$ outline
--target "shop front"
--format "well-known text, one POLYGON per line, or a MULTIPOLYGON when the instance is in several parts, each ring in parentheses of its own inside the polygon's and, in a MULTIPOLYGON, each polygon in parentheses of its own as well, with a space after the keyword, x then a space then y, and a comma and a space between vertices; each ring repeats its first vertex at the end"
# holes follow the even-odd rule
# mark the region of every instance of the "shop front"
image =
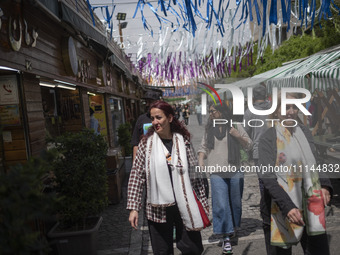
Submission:
MULTIPOLYGON (((134 87, 135 83, 130 76, 129 65, 124 59, 124 55, 114 43, 107 41, 104 28, 88 26, 88 21, 91 17, 82 17, 71 4, 74 1, 64 1, 54 6, 58 11, 47 10, 48 6, 38 3, 32 6, 32 1, 23 1, 19 3, 11 1, 1 1, 0 6, 2 12, 0 30, 0 116, 2 132, 0 146, 1 167, 4 172, 13 164, 25 162, 31 156, 39 156, 46 148, 46 138, 58 136, 66 132, 76 132, 86 127, 90 128, 91 118, 90 109, 94 110, 94 117, 98 120, 100 133, 108 143, 110 148, 117 148, 117 127, 126 121, 126 100, 139 99, 135 96, 127 95, 128 87, 134 87), (77 31, 78 26, 67 23, 66 18, 70 18, 71 14, 92 29, 89 33, 93 38, 77 31), (69 16, 61 15, 66 9, 69 16), (124 83, 119 82, 119 77, 124 78, 124 83), (116 57, 113 52, 120 55, 116 57)), ((136 114, 135 106, 132 115, 136 114)))

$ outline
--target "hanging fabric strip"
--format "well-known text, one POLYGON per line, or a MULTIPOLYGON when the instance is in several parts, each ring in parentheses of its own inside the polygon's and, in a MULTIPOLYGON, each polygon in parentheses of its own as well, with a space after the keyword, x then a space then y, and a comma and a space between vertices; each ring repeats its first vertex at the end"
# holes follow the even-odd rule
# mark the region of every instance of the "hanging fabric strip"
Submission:
POLYGON ((177 28, 176 28, 172 31, 176 31, 181 27, 180 22, 181 17, 180 16, 176 11, 177 10, 175 10, 170 6, 169 5, 168 10, 175 16, 177 23, 177 28))
POLYGON ((266 32, 266 24, 267 22, 265 20, 267 16, 266 17, 267 13, 267 0, 263 0, 263 21, 264 19, 263 24, 262 35, 264 36, 266 32))
POLYGON ((249 12, 249 19, 252 23, 253 20, 252 7, 252 5, 251 0, 247 0, 248 4, 249 12))
POLYGON ((151 3, 147 2, 146 4, 148 5, 150 9, 158 20, 160 24, 160 31, 162 28, 162 22, 167 23, 171 23, 173 27, 173 23, 167 19, 164 18, 158 15, 157 11, 158 10, 154 8, 151 3))
POLYGON ((241 16, 239 20, 240 21, 244 23, 247 21, 248 13, 248 6, 246 1, 248 0, 243 0, 242 8, 242 12, 241 16))
POLYGON ((277 0, 271 0, 270 14, 269 19, 269 24, 273 24, 272 23, 276 25, 277 23, 277 0))
POLYGON ((145 0, 139 0, 137 4, 137 6, 135 12, 133 16, 134 19, 137 13, 138 9, 140 9, 141 17, 144 29, 150 31, 152 38, 153 36, 153 32, 152 28, 149 28, 149 26, 144 16, 144 10, 145 0))
POLYGON ((287 29, 287 33, 290 29, 291 19, 291 12, 292 14, 291 9, 291 2, 292 1, 288 0, 287 9, 287 24, 288 22, 287 29))
POLYGON ((284 24, 287 23, 287 12, 285 0, 281 0, 282 16, 282 20, 284 24))
POLYGON ((281 20, 282 20, 281 16, 281 12, 279 12, 278 28, 278 33, 279 37, 278 40, 277 45, 281 45, 282 41, 282 25, 281 20))
POLYGON ((87 5, 92 19, 93 25, 94 27, 95 25, 95 21, 93 13, 92 7, 89 1, 90 0, 85 0, 87 1, 87 5))
POLYGON ((161 11, 165 14, 163 15, 167 16, 166 9, 164 4, 164 0, 158 0, 158 5, 162 6, 161 7, 161 11))
POLYGON ((257 17, 257 19, 258 27, 261 23, 261 19, 260 10, 258 5, 257 0, 254 0, 255 9, 257 17))
POLYGON ((186 11, 187 11, 186 13, 188 18, 189 24, 190 29, 191 27, 191 31, 193 35, 194 36, 195 36, 195 32, 197 28, 196 23, 194 19, 194 18, 191 7, 191 1, 189 0, 185 0, 186 11))
POLYGON ((311 27, 313 30, 314 24, 315 15, 316 9, 316 0, 312 0, 311 5, 312 20, 311 21, 311 27))

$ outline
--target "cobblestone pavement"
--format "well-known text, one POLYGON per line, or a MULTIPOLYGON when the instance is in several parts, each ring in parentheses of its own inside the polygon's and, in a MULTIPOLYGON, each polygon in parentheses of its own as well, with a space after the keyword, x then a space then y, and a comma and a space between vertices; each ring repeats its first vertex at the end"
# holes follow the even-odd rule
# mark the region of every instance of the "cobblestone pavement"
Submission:
MULTIPOLYGON (((125 210, 126 202, 126 188, 127 180, 125 180, 125 184, 123 188, 123 197, 121 202, 116 205, 110 205, 103 214, 104 219, 98 235, 98 255, 129 254, 137 255, 140 254, 152 254, 147 225, 143 212, 140 212, 139 218, 144 220, 139 221, 140 227, 137 231, 131 229, 128 220, 129 212, 125 210)), ((260 198, 257 175, 253 173, 246 173, 245 176, 244 190, 242 204, 242 216, 241 227, 237 232, 238 238, 233 241, 233 246, 234 254, 265 254, 265 248, 259 204, 260 198)), ((327 207, 326 213, 327 227, 330 242, 331 254, 339 254, 340 246, 340 179, 332 179, 333 186, 335 190, 331 206, 327 207)), ((213 234, 212 225, 202 231, 202 238, 205 250, 204 253, 210 255, 221 254, 221 248, 218 240, 214 240, 212 234, 213 234)), ((197 149, 204 131, 204 126, 198 126, 195 114, 194 115, 190 117, 189 127, 189 131, 193 134, 192 141, 194 148, 197 149)), ((293 254, 303 254, 300 246, 293 247, 293 254)), ((179 250, 175 249, 175 254, 180 254, 179 250)))
POLYGON ((103 214, 103 221, 98 233, 97 240, 97 245, 99 249, 98 255, 115 254, 128 254, 130 246, 131 240, 131 234, 132 232, 130 224, 128 221, 129 213, 125 208, 126 206, 126 198, 127 194, 126 190, 127 186, 127 177, 125 178, 123 189, 123 196, 119 204, 113 205, 109 205, 103 214))

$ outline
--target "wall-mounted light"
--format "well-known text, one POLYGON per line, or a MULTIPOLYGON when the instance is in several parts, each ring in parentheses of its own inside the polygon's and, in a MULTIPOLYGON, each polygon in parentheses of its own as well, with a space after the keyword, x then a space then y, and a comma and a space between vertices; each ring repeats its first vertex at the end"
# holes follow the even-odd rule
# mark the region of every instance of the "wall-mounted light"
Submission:
POLYGON ((71 90, 75 90, 76 88, 71 86, 61 85, 63 84, 59 84, 55 87, 60 88, 71 90))
POLYGON ((76 85, 72 83, 67 82, 59 80, 54 80, 55 82, 60 83, 67 85, 73 86, 76 87, 76 85))
POLYGON ((91 92, 87 92, 87 94, 92 96, 96 96, 96 94, 91 92))
POLYGON ((41 86, 54 88, 55 86, 56 85, 48 82, 43 81, 45 82, 39 82, 40 87, 41 86))
POLYGON ((0 69, 3 70, 11 71, 20 72, 19 70, 7 67, 3 66, 0 66, 0 69))

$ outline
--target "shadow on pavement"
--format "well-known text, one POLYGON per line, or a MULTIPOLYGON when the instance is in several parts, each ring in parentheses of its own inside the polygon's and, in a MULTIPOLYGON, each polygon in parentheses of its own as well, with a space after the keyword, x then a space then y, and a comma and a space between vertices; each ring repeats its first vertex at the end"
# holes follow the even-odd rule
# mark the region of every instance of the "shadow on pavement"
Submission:
POLYGON ((252 249, 251 248, 252 242, 250 242, 246 247, 242 253, 242 255, 243 255, 252 254, 248 252, 252 249))
POLYGON ((244 237, 249 235, 259 229, 262 230, 262 221, 258 219, 250 218, 242 218, 241 223, 241 227, 238 231, 238 237, 244 237))

